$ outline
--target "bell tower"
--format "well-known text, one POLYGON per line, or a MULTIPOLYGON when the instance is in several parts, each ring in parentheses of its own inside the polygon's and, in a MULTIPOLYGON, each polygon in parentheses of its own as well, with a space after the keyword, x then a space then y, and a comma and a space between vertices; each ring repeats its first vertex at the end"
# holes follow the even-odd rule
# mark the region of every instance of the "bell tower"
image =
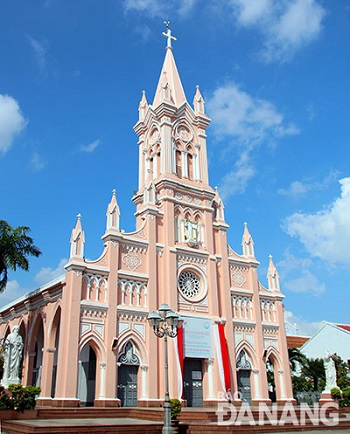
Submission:
MULTIPOLYGON (((204 100, 197 85, 192 108, 187 101, 173 55, 172 41, 176 40, 172 34, 167 21, 167 32, 162 34, 167 38, 166 53, 152 105, 148 104, 144 91, 139 106, 139 119, 134 129, 139 138, 139 177, 138 190, 133 199, 137 209, 136 214, 138 218, 150 212, 158 212, 162 207, 162 202, 168 198, 170 188, 174 194, 172 201, 174 205, 183 198, 188 190, 192 189, 211 202, 215 193, 209 185, 206 140, 206 130, 210 121, 204 110, 204 100)), ((183 240, 192 243, 198 240, 200 228, 194 226, 194 222, 183 223, 178 229, 183 240)), ((138 220, 137 229, 143 222, 138 220)))

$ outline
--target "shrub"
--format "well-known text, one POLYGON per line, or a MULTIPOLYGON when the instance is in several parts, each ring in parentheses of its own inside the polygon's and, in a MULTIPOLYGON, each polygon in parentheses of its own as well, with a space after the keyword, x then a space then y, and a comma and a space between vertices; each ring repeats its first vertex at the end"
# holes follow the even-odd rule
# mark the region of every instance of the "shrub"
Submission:
POLYGON ((348 386, 344 388, 342 392, 343 392, 343 405, 346 407, 350 406, 350 387, 348 386))
POLYGON ((330 390, 330 391, 332 395, 333 398, 336 399, 340 399, 341 397, 341 392, 340 388, 336 387, 335 387, 330 390))
POLYGON ((175 398, 171 398, 173 399, 170 399, 171 411, 171 420, 177 420, 177 419, 181 412, 181 404, 179 400, 175 398))
POLYGON ((11 400, 11 396, 6 389, 2 386, 0 386, 0 410, 11 409, 13 409, 13 403, 11 400))
POLYGON ((20 412, 29 409, 34 409, 36 404, 36 396, 40 393, 41 389, 39 387, 29 386, 24 387, 19 384, 13 384, 8 386, 8 391, 2 387, 0 389, 0 409, 14 409, 20 412))

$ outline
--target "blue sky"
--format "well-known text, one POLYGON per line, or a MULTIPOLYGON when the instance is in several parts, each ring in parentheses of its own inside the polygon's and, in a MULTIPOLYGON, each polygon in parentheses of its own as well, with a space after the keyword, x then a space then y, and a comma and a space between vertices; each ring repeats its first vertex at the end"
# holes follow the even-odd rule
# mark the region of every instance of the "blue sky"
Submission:
POLYGON ((271 253, 280 275, 288 322, 298 324, 300 334, 312 333, 324 320, 349 324, 350 238, 349 66, 350 44, 350 2, 343 0, 221 0, 121 0, 47 1, 3 0, 0 4, 0 217, 14 226, 29 225, 36 244, 44 252, 39 259, 32 259, 30 272, 11 272, 8 288, 0 297, 0 306, 60 275, 69 254, 70 233, 80 212, 86 240, 85 256, 93 260, 101 254, 107 204, 115 187, 121 212, 121 227, 127 231, 134 230, 132 195, 137 186, 138 155, 137 138, 132 128, 138 118, 138 106, 143 89, 151 103, 165 54, 164 19, 170 20, 175 41, 174 54, 187 97, 191 104, 197 83, 206 101, 206 110, 212 120, 208 133, 208 146, 210 185, 218 187, 225 204, 225 215, 230 228, 228 236, 231 247, 240 254, 243 223, 247 222, 255 243, 256 257, 260 260, 259 279, 265 286, 268 257, 271 253))

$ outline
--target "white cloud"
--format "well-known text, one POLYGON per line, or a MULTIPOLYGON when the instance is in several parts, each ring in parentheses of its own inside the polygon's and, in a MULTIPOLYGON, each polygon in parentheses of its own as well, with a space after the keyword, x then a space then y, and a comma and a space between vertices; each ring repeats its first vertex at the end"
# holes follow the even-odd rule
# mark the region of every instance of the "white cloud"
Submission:
POLYGON ((18 282, 19 281, 13 280, 12 281, 8 281, 8 282, 5 289, 1 294, 0 292, 0 307, 2 307, 21 297, 26 294, 28 290, 22 288, 18 282))
POLYGON ((258 23, 267 16, 271 13, 272 8, 273 4, 272 0, 252 0, 248 1, 244 0, 232 0, 231 3, 235 9, 238 16, 238 22, 242 25, 253 25, 258 23))
POLYGON ((234 167, 234 170, 226 174, 223 178, 220 184, 220 196, 224 201, 233 195, 238 193, 240 194, 245 191, 249 181, 254 176, 256 172, 252 162, 251 162, 248 153, 242 153, 240 157, 239 161, 237 161, 234 167))
POLYGON ((81 76, 81 71, 79 69, 75 69, 72 73, 72 76, 75 78, 77 78, 81 76))
POLYGON ((278 60, 288 60, 294 55, 296 51, 302 48, 314 40, 320 35, 322 28, 322 22, 326 13, 324 8, 315 0, 253 0, 249 2, 242 0, 231 0, 229 3, 233 9, 238 23, 243 27, 250 27, 255 28, 263 35, 264 43, 263 55, 265 59, 269 61, 278 60))
POLYGON ((102 142, 101 139, 98 139, 86 145, 81 145, 80 147, 80 151, 83 152, 88 153, 92 153, 101 143, 102 142))
POLYGON ((300 131, 294 124, 285 124, 283 116, 271 102, 261 99, 252 97, 247 93, 240 89, 236 83, 232 82, 222 86, 218 87, 207 100, 208 111, 213 119, 214 134, 219 137, 227 136, 231 136, 246 147, 251 148, 263 142, 273 142, 278 138, 296 134, 300 131))
POLYGON ((330 263, 350 264, 350 217, 350 177, 339 180, 341 187, 341 195, 335 201, 326 208, 313 214, 296 213, 286 218, 283 227, 286 233, 293 237, 297 237, 311 255, 319 258, 330 263))
POLYGON ((0 94, 0 153, 4 154, 10 149, 15 138, 26 126, 27 122, 22 114, 18 103, 15 99, 10 96, 0 94))
POLYGON ((174 16, 177 12, 180 16, 184 16, 191 12, 197 0, 168 0, 166 3, 162 0, 125 0, 123 4, 125 11, 129 12, 133 11, 140 12, 147 14, 153 17, 167 18, 170 14, 174 16))
POLYGON ((58 277, 65 273, 65 271, 64 267, 67 263, 69 261, 65 258, 63 258, 59 263, 57 267, 54 269, 50 267, 45 267, 40 270, 36 275, 35 277, 35 281, 41 286, 58 277))
POLYGON ((27 36, 27 37, 34 54, 35 60, 38 66, 38 67, 42 74, 46 74, 47 70, 47 52, 46 43, 41 43, 30 35, 27 36))
POLYGON ((30 160, 29 159, 29 164, 33 171, 38 172, 42 170, 46 165, 46 163, 44 159, 36 152, 34 152, 30 160))
POLYGON ((283 289, 285 289, 295 293, 310 293, 316 296, 320 295, 326 291, 326 287, 324 283, 319 282, 318 278, 309 270, 313 270, 314 266, 310 258, 297 258, 288 252, 285 252, 284 257, 277 265, 279 272, 283 289))
POLYGON ((283 116, 271 102, 253 97, 239 88, 236 83, 231 82, 223 86, 218 87, 207 100, 208 111, 213 120, 213 133, 219 141, 225 139, 225 152, 229 152, 233 147, 240 151, 240 158, 235 164, 234 170, 224 176, 221 183, 220 193, 224 199, 233 194, 244 192, 248 182, 256 173, 251 155, 253 150, 259 145, 273 145, 279 139, 283 137, 293 135, 299 132, 298 128, 292 124, 286 124, 283 116))
POLYGON ((326 286, 318 281, 317 277, 308 270, 303 270, 303 269, 299 271, 299 277, 292 279, 287 280, 284 284, 283 287, 287 290, 297 293, 305 293, 307 292, 312 293, 317 296, 325 292, 326 286))
POLYGON ((310 191, 315 191, 313 190, 320 191, 326 189, 332 183, 336 180, 339 175, 338 171, 333 171, 321 181, 304 180, 302 181, 294 181, 285 189, 280 189, 276 192, 281 195, 293 197, 295 198, 303 195, 310 191))
POLYGON ((303 318, 295 315, 291 311, 285 310, 285 315, 284 315, 286 323, 286 327, 287 335, 312 336, 328 321, 325 320, 310 322, 303 318))

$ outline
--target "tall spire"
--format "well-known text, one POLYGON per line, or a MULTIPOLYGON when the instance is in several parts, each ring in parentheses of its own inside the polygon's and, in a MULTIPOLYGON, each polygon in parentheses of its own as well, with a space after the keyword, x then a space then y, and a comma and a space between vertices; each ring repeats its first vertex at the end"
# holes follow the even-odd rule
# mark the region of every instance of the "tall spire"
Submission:
POLYGON ((172 51, 171 41, 177 39, 171 36, 171 31, 169 27, 169 22, 165 22, 168 31, 162 33, 167 39, 166 54, 159 80, 153 103, 153 107, 157 106, 161 103, 166 101, 178 106, 182 105, 186 101, 186 97, 182 85, 172 51))

